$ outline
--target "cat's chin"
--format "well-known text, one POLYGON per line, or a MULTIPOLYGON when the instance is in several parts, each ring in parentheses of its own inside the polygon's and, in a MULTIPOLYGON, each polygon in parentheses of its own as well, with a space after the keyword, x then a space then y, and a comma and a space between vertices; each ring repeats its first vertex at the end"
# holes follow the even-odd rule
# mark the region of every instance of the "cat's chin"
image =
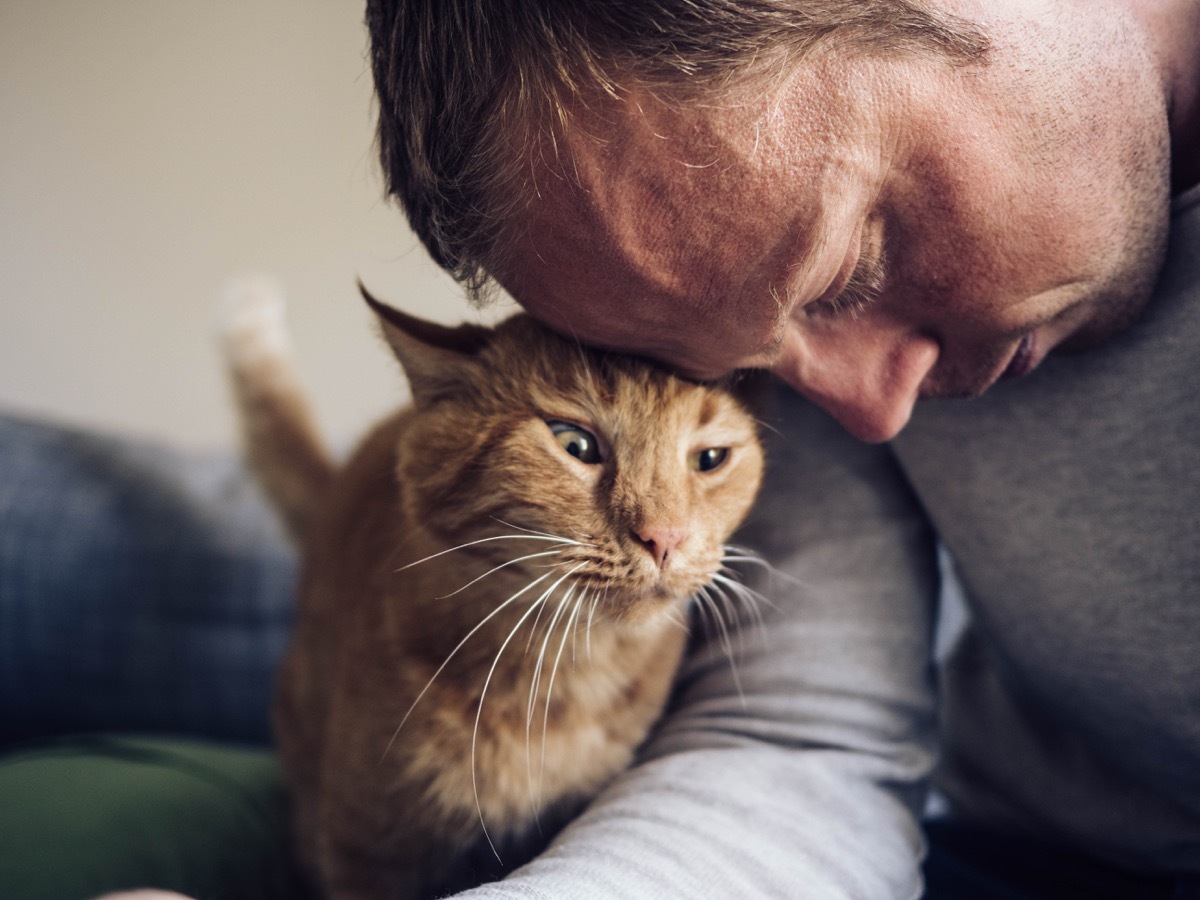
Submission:
POLYGON ((670 590, 666 585, 656 584, 642 591, 627 591, 611 594, 606 603, 608 614, 613 620, 622 624, 637 625, 660 621, 665 618, 678 618, 688 607, 692 592, 681 593, 670 590))

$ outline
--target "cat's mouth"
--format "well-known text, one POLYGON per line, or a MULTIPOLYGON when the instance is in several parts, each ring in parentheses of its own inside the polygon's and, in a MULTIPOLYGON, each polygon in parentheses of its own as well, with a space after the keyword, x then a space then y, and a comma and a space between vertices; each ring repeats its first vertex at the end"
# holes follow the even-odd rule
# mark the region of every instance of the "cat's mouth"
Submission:
POLYGON ((581 589, 599 597, 597 612, 603 610, 617 619, 638 618, 673 609, 682 610, 693 602, 697 594, 711 588, 714 575, 700 576, 668 571, 621 578, 585 577, 579 579, 581 589))
MULTIPOLYGON (((723 589, 717 586, 722 577, 725 550, 697 555, 695 549, 677 548, 665 562, 647 553, 645 547, 593 540, 562 539, 545 551, 535 552, 521 561, 531 577, 546 576, 545 584, 558 583, 552 592, 556 595, 570 590, 586 599, 585 615, 591 618, 640 619, 647 615, 684 609, 706 594, 715 602, 729 605, 722 598, 723 589)), ((550 532, 529 532, 540 535, 550 532)))

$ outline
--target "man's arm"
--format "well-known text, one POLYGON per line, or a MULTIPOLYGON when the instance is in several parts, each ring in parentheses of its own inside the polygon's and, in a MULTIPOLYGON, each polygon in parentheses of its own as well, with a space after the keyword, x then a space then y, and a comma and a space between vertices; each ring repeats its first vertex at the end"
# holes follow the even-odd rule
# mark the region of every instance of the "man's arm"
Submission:
POLYGON ((774 602, 757 625, 751 616, 735 636, 736 678, 717 630, 690 655, 670 713, 633 768, 618 779, 544 854, 504 882, 467 892, 473 898, 819 897, 915 897, 919 892, 918 864, 924 848, 918 818, 933 754, 935 723, 930 657, 937 578, 933 534, 886 448, 853 443, 833 422, 790 395, 777 408, 780 432, 769 437, 770 475, 753 520, 739 538, 764 553, 784 573, 755 583, 774 602))

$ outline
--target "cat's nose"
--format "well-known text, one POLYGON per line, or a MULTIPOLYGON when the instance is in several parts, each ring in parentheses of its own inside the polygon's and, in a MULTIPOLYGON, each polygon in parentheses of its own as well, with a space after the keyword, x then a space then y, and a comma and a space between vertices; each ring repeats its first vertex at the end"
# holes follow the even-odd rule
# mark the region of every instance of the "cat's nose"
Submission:
POLYGON ((670 556, 686 538, 687 534, 684 529, 652 524, 635 529, 634 533, 652 556, 660 570, 665 569, 669 562, 670 556))

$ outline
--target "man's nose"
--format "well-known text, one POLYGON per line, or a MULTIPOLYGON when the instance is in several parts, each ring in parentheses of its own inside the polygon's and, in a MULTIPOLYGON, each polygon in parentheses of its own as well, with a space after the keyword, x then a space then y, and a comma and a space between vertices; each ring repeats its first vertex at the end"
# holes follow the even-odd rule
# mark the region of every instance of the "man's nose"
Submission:
POLYGON ((938 362, 939 347, 936 339, 902 328, 860 320, 810 328, 802 324, 791 325, 782 356, 771 370, 813 403, 824 409, 860 440, 880 443, 894 438, 909 421, 922 384, 938 362))

